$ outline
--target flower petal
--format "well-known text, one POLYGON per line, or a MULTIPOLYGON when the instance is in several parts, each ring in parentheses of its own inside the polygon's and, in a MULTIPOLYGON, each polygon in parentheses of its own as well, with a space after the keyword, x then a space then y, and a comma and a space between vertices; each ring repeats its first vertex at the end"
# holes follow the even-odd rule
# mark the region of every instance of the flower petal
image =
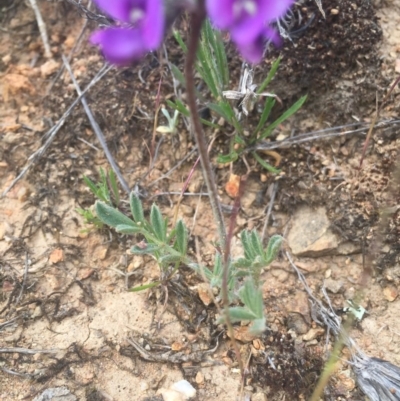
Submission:
POLYGON ((295 0, 260 0, 263 2, 262 6, 263 10, 262 11, 265 18, 264 19, 265 22, 271 22, 280 18, 284 16, 292 5, 294 4, 295 0))
POLYGON ((263 30, 265 25, 265 21, 260 14, 255 15, 257 16, 244 18, 239 22, 232 27, 230 31, 233 40, 237 43, 244 44, 242 45, 248 44, 255 40, 261 34, 263 30))
POLYGON ((235 0, 206 0, 206 7, 208 15, 212 22, 217 28, 222 29, 226 29, 230 27, 234 21, 234 4, 235 0))
POLYGON ((274 29, 268 26, 264 28, 264 37, 274 43, 275 46, 279 47, 282 43, 281 37, 280 37, 278 32, 274 29))
POLYGON ((165 20, 163 2, 162 0, 147 0, 146 9, 145 11, 146 15, 144 20, 142 23, 141 28, 143 32, 143 36, 145 43, 149 50, 153 50, 157 49, 160 45, 162 41, 164 33, 165 25, 165 20))
POLYGON ((238 49, 244 59, 248 62, 252 64, 256 64, 260 62, 262 58, 264 50, 265 44, 263 39, 261 35, 257 40, 252 42, 252 43, 245 45, 239 44, 241 43, 236 43, 238 49))
POLYGON ((252 0, 255 4, 255 11, 252 15, 248 13, 244 13, 238 18, 236 22, 231 28, 231 34, 234 41, 243 45, 248 44, 257 38, 265 28, 264 28, 266 24, 283 16, 294 2, 294 0, 252 0))
POLYGON ((146 52, 146 48, 143 40, 142 33, 139 29, 119 28, 108 28, 103 30, 99 30, 93 33, 90 39, 92 44, 99 45, 106 59, 112 63, 118 65, 126 65, 133 61, 140 59, 146 52))
POLYGON ((94 0, 97 6, 104 11, 110 16, 115 19, 125 22, 129 23, 130 21, 132 9, 136 7, 141 6, 143 2, 142 0, 94 0))
POLYGON ((270 27, 265 27, 263 31, 256 39, 249 43, 245 44, 236 42, 237 47, 241 54, 243 58, 251 64, 255 64, 259 63, 262 59, 264 52, 267 40, 272 41, 278 47, 281 43, 281 39, 277 31, 270 27))

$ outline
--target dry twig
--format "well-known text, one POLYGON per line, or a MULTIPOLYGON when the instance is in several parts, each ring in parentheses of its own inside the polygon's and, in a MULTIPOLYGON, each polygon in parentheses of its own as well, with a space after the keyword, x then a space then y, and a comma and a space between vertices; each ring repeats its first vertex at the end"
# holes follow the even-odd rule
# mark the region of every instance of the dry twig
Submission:
POLYGON ((124 178, 107 145, 104 135, 101 130, 91 111, 75 78, 67 58, 63 54, 62 58, 65 66, 69 74, 77 92, 80 97, 80 100, 83 106, 92 127, 99 141, 110 164, 112 168, 119 180, 121 185, 128 195, 130 194, 130 189, 128 184, 124 178))
POLYGON ((45 23, 44 22, 39 8, 37 4, 36 0, 29 0, 31 6, 35 14, 35 15, 40 33, 44 47, 45 52, 45 56, 48 58, 52 58, 52 55, 48 39, 48 37, 45 23))

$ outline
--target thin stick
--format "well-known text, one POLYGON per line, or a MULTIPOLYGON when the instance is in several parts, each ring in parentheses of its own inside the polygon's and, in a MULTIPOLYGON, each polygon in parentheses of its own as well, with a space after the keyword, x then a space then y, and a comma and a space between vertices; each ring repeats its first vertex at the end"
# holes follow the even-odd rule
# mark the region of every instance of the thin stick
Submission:
POLYGON ((71 113, 74 108, 87 91, 112 69, 112 66, 104 65, 97 74, 83 91, 81 95, 77 97, 63 115, 53 127, 48 131, 44 134, 43 139, 46 139, 46 141, 42 147, 41 147, 28 158, 28 162, 25 166, 20 173, 4 191, 1 195, 2 198, 9 192, 20 179, 24 177, 32 165, 38 161, 49 147, 55 138, 56 134, 61 128, 64 124, 67 118, 71 113))
POLYGON ((28 254, 26 251, 25 260, 25 267, 23 281, 21 287, 20 293, 16 301, 16 304, 18 304, 23 294, 25 288, 27 276, 28 275, 29 263, 28 254))
POLYGON ((17 372, 4 367, 1 367, 0 370, 8 374, 17 376, 32 379, 33 377, 34 376, 30 374, 17 372))
MULTIPOLYGON (((313 141, 323 139, 346 136, 355 134, 360 133, 365 135, 368 128, 368 126, 360 128, 353 130, 341 131, 337 132, 337 131, 347 126, 339 126, 304 134, 302 134, 292 137, 286 139, 281 141, 267 142, 263 141, 252 147, 248 148, 245 152, 248 153, 252 151, 263 150, 269 150, 296 145, 301 143, 313 141)), ((381 128, 379 129, 385 128, 391 125, 400 124, 400 120, 384 120, 375 125, 375 129, 381 128)), ((360 122, 355 124, 351 124, 348 126, 360 125, 360 122)))
POLYGON ((0 348, 0 354, 3 353, 19 353, 32 355, 40 353, 41 354, 55 354, 59 352, 59 350, 53 349, 44 350, 34 349, 30 349, 15 347, 17 348, 0 348))
POLYGON ((212 168, 207 149, 207 145, 198 112, 196 102, 196 96, 194 75, 193 70, 196 58, 196 53, 202 26, 206 14, 203 0, 199 2, 198 9, 192 15, 191 33, 189 38, 188 49, 186 56, 185 71, 187 96, 187 100, 191 116, 192 128, 198 149, 204 177, 207 188, 214 217, 218 230, 220 246, 224 247, 226 238, 226 234, 224 221, 221 207, 218 196, 217 189, 212 168))
POLYGON ((0 330, 1 330, 7 326, 12 324, 12 323, 16 321, 22 317, 20 314, 19 316, 17 316, 5 322, 0 324, 0 330))
MULTIPOLYGON (((112 168, 119 180, 121 185, 128 195, 131 193, 129 186, 124 178, 121 173, 119 168, 112 155, 108 147, 104 136, 87 103, 85 98, 81 96, 81 102, 83 106, 92 127, 99 141, 110 164, 112 168)), ((80 97, 82 92, 75 78, 69 63, 66 57, 62 54, 63 61, 66 68, 69 74, 77 92, 80 97)))
POLYGON ((96 151, 100 151, 101 150, 94 145, 84 139, 80 137, 77 137, 77 139, 84 143, 96 151))
POLYGON ((53 56, 52 55, 48 39, 47 31, 46 30, 46 26, 42 18, 42 16, 38 7, 36 0, 29 0, 30 3, 33 10, 35 14, 38 26, 42 40, 44 46, 45 54, 46 58, 50 58, 53 56))
POLYGON ((266 234, 267 227, 269 222, 269 220, 272 210, 272 208, 274 204, 275 198, 278 188, 278 182, 275 182, 271 185, 273 185, 272 193, 271 195, 270 202, 269 202, 266 216, 264 224, 262 233, 261 240, 264 241, 266 234))

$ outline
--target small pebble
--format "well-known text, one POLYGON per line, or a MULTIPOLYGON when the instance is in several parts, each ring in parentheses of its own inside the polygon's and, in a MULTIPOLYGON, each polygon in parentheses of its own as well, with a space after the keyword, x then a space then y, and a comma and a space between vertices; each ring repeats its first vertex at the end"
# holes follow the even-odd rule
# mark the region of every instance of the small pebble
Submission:
POLYGON ((171 386, 171 390, 173 390, 181 394, 182 394, 184 399, 189 399, 196 396, 196 390, 188 381, 184 380, 180 380, 171 386))

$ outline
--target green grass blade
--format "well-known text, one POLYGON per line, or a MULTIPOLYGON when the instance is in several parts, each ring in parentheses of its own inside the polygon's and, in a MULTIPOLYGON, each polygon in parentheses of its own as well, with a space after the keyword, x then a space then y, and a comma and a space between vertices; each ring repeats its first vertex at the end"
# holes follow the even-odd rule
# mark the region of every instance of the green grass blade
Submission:
POLYGON ((185 53, 187 52, 187 48, 186 44, 185 44, 183 39, 179 32, 180 31, 174 30, 173 33, 173 35, 175 39, 178 43, 181 48, 185 53))
POLYGON ((268 163, 263 160, 256 152, 252 152, 252 154, 256 161, 264 168, 268 171, 274 174, 279 174, 280 172, 280 170, 272 166, 268 163))
POLYGON ((115 172, 112 170, 110 170, 109 173, 109 180, 111 189, 113 193, 116 205, 118 207, 120 202, 120 198, 119 193, 116 176, 115 172))
POLYGON ((290 117, 300 109, 304 103, 307 98, 307 95, 306 95, 302 97, 296 102, 287 110, 276 120, 270 125, 268 127, 260 136, 260 140, 267 138, 277 126, 290 117))
POLYGON ((132 292, 137 292, 145 290, 151 288, 155 287, 161 284, 160 282, 155 282, 151 283, 135 287, 130 289, 129 291, 132 292))
POLYGON ((265 102, 264 108, 262 113, 258 124, 252 136, 253 138, 252 142, 256 141, 258 132, 260 131, 266 122, 270 114, 270 113, 276 102, 274 98, 270 97, 268 97, 265 102))
POLYGON ((175 65, 171 63, 168 65, 170 65, 171 71, 174 77, 184 88, 186 87, 186 83, 185 78, 183 74, 176 65, 175 65))
POLYGON ((272 80, 276 73, 280 63, 281 59, 281 57, 279 57, 272 65, 270 70, 266 78, 265 79, 258 88, 256 93, 259 94, 265 90, 265 89, 269 84, 272 80))

